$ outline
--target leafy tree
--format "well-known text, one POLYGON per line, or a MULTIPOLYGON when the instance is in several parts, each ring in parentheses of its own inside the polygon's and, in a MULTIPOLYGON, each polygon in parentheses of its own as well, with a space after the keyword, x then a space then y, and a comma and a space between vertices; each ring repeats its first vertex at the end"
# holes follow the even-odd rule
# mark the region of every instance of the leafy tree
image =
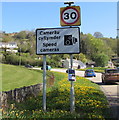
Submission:
POLYGON ((110 53, 109 50, 107 50, 109 54, 107 55, 116 54, 117 54, 117 49, 118 51, 117 47, 118 47, 117 43, 117 39, 111 38, 102 38, 102 39, 108 47, 109 49, 110 47, 110 53))
POLYGON ((87 62, 87 58, 86 58, 85 54, 81 53, 79 54, 75 54, 73 58, 79 60, 80 60, 85 63, 87 62))
POLYGON ((61 57, 58 56, 60 55, 51 55, 47 56, 47 64, 51 65, 53 67, 57 67, 61 66, 61 57))
POLYGON ((105 42, 100 38, 96 38, 90 34, 85 35, 81 36, 81 52, 86 55, 88 59, 90 59, 94 60, 94 59, 97 54, 104 53, 108 55, 112 54, 113 53, 111 49, 106 43, 107 42, 105 42))
POLYGON ((34 32, 29 32, 27 35, 27 39, 32 39, 33 41, 35 34, 34 32))
POLYGON ((3 37, 2 42, 9 42, 13 41, 13 39, 10 35, 6 34, 3 34, 3 37))
POLYGON ((109 58, 106 54, 102 53, 100 53, 96 55, 94 60, 95 60, 97 66, 105 67, 107 65, 109 58))
POLYGON ((85 63, 87 62, 87 60, 86 56, 82 53, 81 52, 79 56, 79 60, 80 60, 85 63))
POLYGON ((15 38, 20 39, 26 39, 27 36, 26 31, 22 31, 20 32, 14 36, 15 38))

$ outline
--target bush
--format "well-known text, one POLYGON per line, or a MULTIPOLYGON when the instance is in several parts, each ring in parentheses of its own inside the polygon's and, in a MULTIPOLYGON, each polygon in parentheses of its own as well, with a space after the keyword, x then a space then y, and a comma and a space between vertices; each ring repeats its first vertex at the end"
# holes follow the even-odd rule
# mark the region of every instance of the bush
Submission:
POLYGON ((13 54, 9 55, 6 56, 6 61, 8 64, 19 65, 19 61, 20 59, 17 55, 13 54))
POLYGON ((26 54, 27 55, 23 54, 22 56, 22 53, 20 57, 18 53, 16 54, 11 54, 9 53, 7 54, 8 53, 4 54, 2 58, 2 62, 8 64, 19 65, 21 61, 21 65, 24 65, 29 64, 33 66, 42 66, 42 60, 36 60, 33 58, 28 56, 30 55, 26 54))
POLYGON ((109 58, 106 54, 102 53, 95 55, 94 61, 95 61, 97 66, 105 67, 108 63, 109 58))

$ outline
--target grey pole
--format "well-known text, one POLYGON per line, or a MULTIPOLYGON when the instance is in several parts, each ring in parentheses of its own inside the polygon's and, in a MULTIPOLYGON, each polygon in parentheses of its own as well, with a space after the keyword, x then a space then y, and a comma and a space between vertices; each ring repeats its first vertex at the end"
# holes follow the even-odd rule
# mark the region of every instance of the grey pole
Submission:
MULTIPOLYGON (((72 80, 71 82, 70 95, 70 111, 71 113, 75 111, 75 102, 74 89, 74 82, 72 80)), ((70 58, 71 70, 73 67, 73 55, 71 53, 70 58)))
POLYGON ((46 55, 43 55, 43 110, 46 111, 46 55))

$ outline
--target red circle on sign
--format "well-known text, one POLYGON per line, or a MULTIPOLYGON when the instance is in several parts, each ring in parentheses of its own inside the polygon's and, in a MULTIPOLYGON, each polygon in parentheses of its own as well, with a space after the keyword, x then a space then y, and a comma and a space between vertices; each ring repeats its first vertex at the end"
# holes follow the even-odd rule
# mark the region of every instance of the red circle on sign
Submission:
POLYGON ((68 7, 64 9, 61 14, 61 20, 66 24, 75 24, 78 20, 80 16, 80 15, 77 9, 72 7, 68 7), (67 23, 69 22, 64 21, 63 16, 64 11, 68 9, 72 9, 76 11, 78 15, 77 19, 73 22, 71 23, 67 23))

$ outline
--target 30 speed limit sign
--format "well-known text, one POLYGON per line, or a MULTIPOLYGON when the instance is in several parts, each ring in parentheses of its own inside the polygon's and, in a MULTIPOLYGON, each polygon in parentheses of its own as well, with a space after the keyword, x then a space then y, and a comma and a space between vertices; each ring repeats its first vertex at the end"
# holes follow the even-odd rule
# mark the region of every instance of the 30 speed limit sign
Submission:
POLYGON ((81 21, 80 8, 79 6, 68 6, 70 7, 66 7, 60 8, 60 25, 63 26, 77 26, 81 25, 81 21))

